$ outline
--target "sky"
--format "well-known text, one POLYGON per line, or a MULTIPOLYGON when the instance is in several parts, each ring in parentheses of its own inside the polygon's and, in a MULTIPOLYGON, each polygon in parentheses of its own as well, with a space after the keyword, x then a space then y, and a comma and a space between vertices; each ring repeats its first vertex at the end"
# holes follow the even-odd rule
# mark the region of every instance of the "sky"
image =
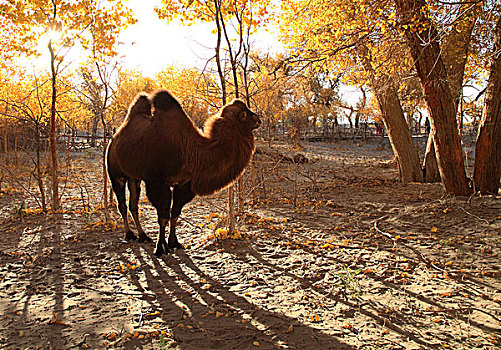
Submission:
MULTIPOLYGON (((185 27, 178 21, 169 24, 164 20, 160 20, 154 10, 155 5, 159 5, 160 0, 131 0, 126 2, 127 6, 132 9, 138 21, 135 25, 131 26, 122 32, 119 37, 119 52, 124 66, 129 69, 137 69, 150 76, 169 65, 174 65, 180 67, 192 67, 203 68, 205 64, 214 54, 214 49, 216 41, 215 35, 211 34, 214 24, 210 23, 202 23, 185 27)), ((280 51, 282 47, 272 34, 263 30, 253 37, 256 47, 266 51, 280 51)))
POLYGON ((126 3, 133 11, 138 21, 135 25, 131 26, 122 32, 119 37, 119 53, 122 57, 123 65, 129 69, 137 69, 148 75, 152 75, 168 65, 188 67, 198 66, 210 57, 210 51, 202 45, 204 43, 212 44, 213 40, 210 34, 210 30, 207 24, 202 24, 190 26, 182 26, 179 21, 167 24, 165 20, 160 20, 154 11, 154 7, 160 1, 152 0, 134 0, 126 3))
MULTIPOLYGON (((148 76, 152 76, 167 66, 172 65, 185 68, 193 67, 202 69, 206 63, 214 54, 216 36, 211 34, 214 23, 203 23, 184 27, 179 21, 168 23, 164 20, 160 20, 155 12, 154 7, 160 4, 160 0, 129 0, 125 4, 133 10, 138 22, 121 33, 119 37, 119 53, 122 57, 123 66, 128 69, 138 70, 148 76)), ((271 25, 267 30, 262 30, 252 36, 254 48, 258 48, 264 52, 278 52, 283 51, 283 45, 279 43, 276 37, 278 30, 271 25)), ((341 96, 348 104, 353 105, 362 97, 360 91, 354 87, 343 86, 340 92, 341 96)))

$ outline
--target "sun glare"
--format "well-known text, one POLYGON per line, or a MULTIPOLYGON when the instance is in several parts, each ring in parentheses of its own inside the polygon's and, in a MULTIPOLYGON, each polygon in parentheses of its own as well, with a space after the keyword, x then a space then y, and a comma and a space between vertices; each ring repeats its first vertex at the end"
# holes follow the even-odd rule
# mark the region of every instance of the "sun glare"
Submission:
POLYGON ((61 27, 58 26, 53 28, 42 27, 33 29, 33 33, 39 37, 37 44, 34 50, 36 51, 37 55, 27 59, 28 65, 38 70, 47 70, 50 66, 51 55, 49 49, 49 43, 51 43, 55 54, 58 56, 65 55, 64 60, 69 63, 72 61, 78 60, 81 56, 82 51, 80 46, 77 42, 69 50, 62 49, 65 34, 61 27))
POLYGON ((50 30, 45 30, 43 34, 41 34, 37 47, 37 52, 41 54, 46 53, 44 52, 48 50, 48 48, 49 43, 50 41, 56 50, 59 42, 60 42, 62 35, 61 31, 53 30, 55 29, 48 29, 50 30))

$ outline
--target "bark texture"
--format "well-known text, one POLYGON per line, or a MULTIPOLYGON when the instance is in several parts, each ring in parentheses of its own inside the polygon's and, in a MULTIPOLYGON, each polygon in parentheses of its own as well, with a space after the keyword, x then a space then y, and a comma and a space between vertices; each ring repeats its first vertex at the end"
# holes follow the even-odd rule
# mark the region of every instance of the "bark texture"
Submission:
POLYGON ((402 108, 395 88, 391 87, 383 91, 378 88, 375 92, 387 133, 394 152, 398 159, 400 175, 403 182, 423 182, 423 173, 421 169, 417 150, 413 142, 410 130, 406 122, 402 108))
MULTIPOLYGON (((461 95, 463 84, 464 73, 470 46, 470 40, 472 31, 481 9, 481 3, 475 4, 466 3, 461 6, 461 12, 465 14, 455 22, 453 28, 446 39, 443 51, 444 62, 447 71, 449 84, 453 98, 455 111, 457 111, 461 95)), ((433 144, 432 134, 430 134, 424 158, 423 167, 425 174, 425 182, 440 182, 440 177, 435 152, 435 148, 433 144), (433 154, 428 153, 433 151, 433 154)))
POLYGON ((490 75, 485 96, 483 113, 476 144, 475 155, 474 178, 475 188, 482 193, 498 193, 500 187, 501 171, 501 18, 497 22, 495 43, 493 51, 493 57, 490 69, 490 75))
POLYGON ((456 111, 453 96, 447 80, 447 74, 438 42, 438 33, 425 15, 426 11, 426 2, 422 0, 397 0, 397 9, 403 21, 407 26, 405 31, 407 42, 414 60, 417 72, 423 86, 424 93, 430 116, 432 128, 435 132, 433 139, 435 143, 437 159, 443 186, 446 192, 456 195, 468 195, 470 191, 466 174, 460 139, 457 126, 456 111), (427 41, 422 40, 427 37, 427 41))
POLYGON ((436 158, 436 154, 433 139, 433 130, 428 139, 425 154, 423 165, 424 175, 424 181, 428 183, 433 183, 440 182, 440 175, 438 166, 436 158))
POLYGON ((384 75, 377 76, 369 60, 369 49, 364 45, 359 48, 361 53, 359 57, 365 69, 371 76, 371 86, 377 99, 387 134, 388 134, 392 149, 398 160, 400 175, 402 182, 423 182, 423 175, 417 150, 412 140, 412 136, 404 114, 396 88, 391 78, 384 75))
POLYGON ((58 188, 59 184, 58 173, 58 162, 56 144, 56 115, 57 85, 57 80, 56 57, 52 46, 52 42, 50 41, 48 46, 51 57, 51 76, 52 92, 51 99, 50 122, 50 132, 49 136, 51 165, 50 169, 52 181, 52 208, 54 212, 58 211, 60 209, 59 192, 58 188))

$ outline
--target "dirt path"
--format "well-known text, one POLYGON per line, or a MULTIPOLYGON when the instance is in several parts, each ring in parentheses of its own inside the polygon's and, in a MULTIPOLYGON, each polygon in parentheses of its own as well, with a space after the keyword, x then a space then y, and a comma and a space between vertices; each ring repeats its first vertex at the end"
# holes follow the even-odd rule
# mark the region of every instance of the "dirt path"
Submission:
MULTIPOLYGON (((98 157, 81 154, 72 169, 76 180, 67 184, 64 197, 65 211, 51 220, 33 210, 20 210, 21 194, 7 188, 0 198, 0 346, 6 349, 134 348, 149 349, 266 349, 279 348, 302 349, 425 349, 430 348, 475 349, 494 349, 500 347, 501 313, 501 201, 500 197, 446 198, 438 184, 400 184, 388 151, 348 142, 336 145, 318 144, 308 146, 304 155, 316 161, 300 165, 281 163, 263 156, 258 157, 255 168, 257 204, 249 205, 239 221, 239 233, 229 238, 221 228, 225 194, 195 200, 186 207, 177 232, 186 249, 161 258, 153 256, 154 244, 122 243, 121 231, 104 225, 100 209, 96 209, 99 197, 98 157)), ((156 229, 154 210, 143 200, 142 221, 152 237, 156 229)), ((245 198, 249 203, 253 195, 245 190, 245 198)), ((252 187, 247 177, 244 188, 252 187)))

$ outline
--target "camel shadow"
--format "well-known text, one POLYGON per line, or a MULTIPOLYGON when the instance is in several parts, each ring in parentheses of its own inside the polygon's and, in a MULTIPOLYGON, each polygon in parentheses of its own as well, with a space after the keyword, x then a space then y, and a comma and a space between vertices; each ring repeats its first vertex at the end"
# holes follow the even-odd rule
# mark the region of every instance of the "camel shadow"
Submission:
POLYGON ((257 346, 264 349, 285 346, 296 349, 353 349, 349 345, 312 327, 305 325, 283 314, 266 310, 244 297, 236 294, 199 268, 195 262, 183 250, 176 250, 175 255, 159 258, 152 255, 150 265, 141 247, 133 246, 132 249, 136 258, 144 268, 146 285, 140 284, 138 275, 132 273, 131 281, 141 291, 155 294, 151 303, 162 319, 172 329, 172 337, 181 348, 205 349, 244 349, 257 346))

